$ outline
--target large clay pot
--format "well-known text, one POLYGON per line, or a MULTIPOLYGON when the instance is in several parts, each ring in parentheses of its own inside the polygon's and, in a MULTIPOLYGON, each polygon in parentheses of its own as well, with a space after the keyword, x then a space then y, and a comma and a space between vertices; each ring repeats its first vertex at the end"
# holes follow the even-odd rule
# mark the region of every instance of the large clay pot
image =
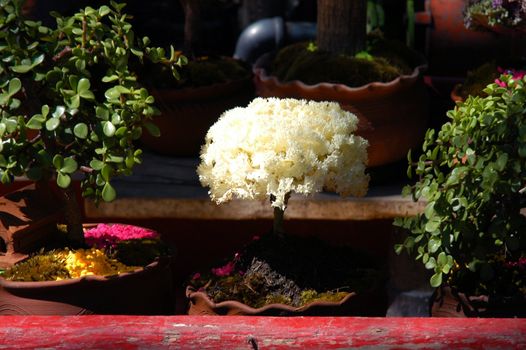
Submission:
POLYGON ((0 315, 69 315, 92 314, 130 314, 145 315, 168 314, 172 313, 174 308, 171 281, 170 258, 162 257, 144 268, 133 272, 110 277, 94 276, 89 276, 73 279, 57 281, 31 282, 20 282, 8 281, 0 276, 0 315))
POLYGON ((340 103, 343 108, 356 114, 359 119, 358 134, 369 141, 368 155, 370 167, 383 165, 394 162, 406 157, 408 150, 420 144, 427 128, 428 116, 428 98, 427 91, 422 79, 421 72, 426 66, 419 66, 409 75, 403 75, 392 81, 387 83, 374 82, 360 87, 352 88, 342 84, 321 83, 314 85, 307 85, 300 81, 294 81, 282 83, 275 77, 268 74, 267 69, 272 59, 272 55, 266 54, 257 61, 254 67, 256 94, 262 97, 299 98, 321 101, 335 101, 340 103))
POLYGON ((239 106, 246 106, 255 94, 251 78, 247 78, 208 86, 192 88, 155 90, 151 91, 161 111, 161 115, 154 118, 153 122, 158 126, 161 132, 161 137, 153 137, 147 132, 143 133, 141 140, 145 146, 161 154, 176 156, 185 156, 194 157, 199 155, 200 149, 204 142, 205 136, 209 128, 226 110, 239 106))
POLYGON ((373 292, 369 294, 361 294, 351 293, 338 302, 316 301, 300 307, 294 307, 283 304, 271 304, 256 309, 246 305, 237 301, 226 301, 218 303, 214 303, 205 292, 197 291, 191 287, 187 287, 186 294, 189 301, 188 315, 226 315, 259 316, 347 316, 351 315, 356 316, 385 316, 387 307, 385 299, 379 294, 373 292))

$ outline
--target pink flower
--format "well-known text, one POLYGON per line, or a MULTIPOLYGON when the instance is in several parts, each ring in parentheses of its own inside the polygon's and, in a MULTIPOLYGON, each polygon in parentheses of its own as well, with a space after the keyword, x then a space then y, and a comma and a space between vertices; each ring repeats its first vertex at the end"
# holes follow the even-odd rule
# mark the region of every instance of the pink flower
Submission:
POLYGON ((192 280, 196 280, 200 278, 201 276, 201 274, 199 273, 195 273, 192 278, 192 280))
POLYGON ((89 245, 100 249, 110 247, 115 247, 118 242, 123 240, 138 239, 155 239, 159 237, 158 233, 152 230, 132 225, 118 224, 99 224, 94 228, 86 230, 84 234, 85 234, 86 243, 89 245))
POLYGON ((233 261, 229 262, 225 265, 221 267, 217 268, 212 268, 211 270, 213 274, 219 277, 223 277, 228 276, 234 271, 235 265, 233 261))
POLYGON ((500 79, 495 79, 495 83, 500 86, 505 88, 506 86, 507 88, 507 84, 506 83, 499 80, 500 79))

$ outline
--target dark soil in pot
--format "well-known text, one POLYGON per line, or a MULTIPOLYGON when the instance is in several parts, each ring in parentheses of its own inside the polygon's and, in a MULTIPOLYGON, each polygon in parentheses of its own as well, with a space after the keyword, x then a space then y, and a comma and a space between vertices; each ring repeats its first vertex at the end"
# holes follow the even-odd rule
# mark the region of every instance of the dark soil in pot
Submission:
POLYGON ((326 311, 329 315, 350 313, 360 315, 385 315, 386 303, 384 288, 384 274, 380 267, 371 262, 370 258, 354 251, 348 247, 333 247, 318 239, 293 236, 282 236, 267 234, 255 240, 222 267, 211 269, 211 273, 194 275, 187 294, 190 298, 190 313, 202 313, 196 310, 195 291, 205 292, 210 299, 209 306, 214 305, 219 308, 210 314, 257 314, 258 309, 262 314, 282 315, 307 314, 323 315, 326 311), (242 311, 220 311, 233 300, 243 303, 242 311), (314 302, 326 303, 329 307, 325 312, 323 309, 309 310, 309 306, 314 302), (336 308, 342 304, 343 310, 336 308), (276 309, 271 308, 280 304, 276 309))

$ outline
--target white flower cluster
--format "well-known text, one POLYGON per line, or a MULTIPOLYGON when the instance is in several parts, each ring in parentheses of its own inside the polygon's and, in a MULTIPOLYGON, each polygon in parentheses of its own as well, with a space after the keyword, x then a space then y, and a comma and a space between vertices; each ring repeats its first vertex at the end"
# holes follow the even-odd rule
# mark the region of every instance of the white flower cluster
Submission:
POLYGON ((209 193, 212 200, 219 204, 230 200, 234 197, 245 199, 264 199, 272 195, 276 198, 271 204, 284 210, 286 205, 285 197, 287 193, 294 192, 306 195, 325 190, 345 195, 364 196, 367 191, 369 176, 365 174, 368 141, 351 133, 356 130, 358 121, 355 115, 340 108, 339 104, 332 102, 318 102, 292 99, 256 98, 245 108, 239 107, 226 111, 207 133, 206 142, 201 151, 201 163, 197 170, 201 184, 210 188, 209 193))

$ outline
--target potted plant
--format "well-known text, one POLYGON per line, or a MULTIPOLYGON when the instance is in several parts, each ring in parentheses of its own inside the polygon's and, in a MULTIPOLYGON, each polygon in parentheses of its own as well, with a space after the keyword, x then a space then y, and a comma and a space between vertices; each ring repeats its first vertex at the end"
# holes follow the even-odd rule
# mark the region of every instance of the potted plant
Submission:
POLYGON ((206 34, 202 20, 202 13, 210 7, 219 5, 208 2, 189 0, 180 0, 181 7, 185 14, 184 29, 184 45, 182 50, 188 59, 187 63, 180 71, 180 77, 176 79, 166 73, 166 69, 156 64, 146 75, 144 81, 151 89, 153 95, 159 103, 161 114, 154 119, 161 131, 160 137, 154 137, 144 133, 141 140, 145 146, 161 154, 186 157, 190 156, 197 157, 204 138, 208 129, 224 111, 239 105, 246 105, 254 96, 251 70, 247 65, 238 60, 208 52, 202 46, 202 38, 206 34))
MULTIPOLYGON (((484 91, 487 97, 470 96, 448 113, 450 121, 444 124, 438 132, 428 130, 418 162, 411 163, 407 173, 418 175, 418 182, 404 189, 404 193, 412 195, 414 200, 427 201, 424 213, 415 217, 395 220, 395 224, 408 230, 408 235, 404 242, 395 247, 398 254, 405 248, 433 272, 429 282, 442 297, 450 292, 459 299, 453 304, 467 316, 524 316, 526 303, 525 267, 526 245, 526 219, 523 214, 525 203, 526 129, 525 122, 526 79, 515 79, 510 75, 502 75, 497 83, 489 84, 484 91)), ((439 298, 434 308, 436 313, 443 300, 439 298)))
POLYGON ((426 90, 421 78, 421 71, 424 67, 424 62, 422 57, 404 46, 388 41, 377 35, 371 35, 368 41, 366 34, 366 1, 318 0, 317 38, 315 43, 298 43, 281 49, 275 57, 270 53, 260 58, 254 67, 256 90, 257 95, 264 97, 287 97, 337 101, 346 109, 356 114, 361 122, 357 133, 369 140, 369 166, 377 166, 397 161, 404 156, 409 148, 417 145, 423 136, 427 121, 427 99, 426 90))
MULTIPOLYGON (((39 22, 28 20, 21 13, 23 0, 2 0, 0 4, 0 56, 0 106, 1 110, 0 133, 0 171, 2 183, 6 184, 23 175, 37 183, 37 192, 54 182, 57 186, 52 186, 62 203, 67 235, 67 245, 71 248, 85 248, 86 244, 80 209, 73 179, 74 174, 81 175, 80 186, 83 196, 111 202, 117 194, 110 181, 114 176, 131 174, 134 165, 141 162, 141 150, 134 145, 145 129, 158 134, 157 127, 149 121, 156 113, 153 97, 137 81, 137 70, 145 60, 167 65, 174 71, 183 58, 172 51, 171 57, 167 58, 163 49, 148 46, 148 38, 136 41, 127 15, 122 11, 125 5, 116 3, 96 9, 87 7, 67 18, 55 13, 57 27, 53 29, 44 26, 39 22)), ((2 279, 2 290, 21 294, 33 287, 41 287, 50 292, 45 303, 55 298, 53 291, 65 288, 73 292, 93 285, 92 298, 108 296, 105 285, 113 282, 128 289, 130 280, 139 281, 132 273, 114 278, 80 278, 73 282, 24 282, 18 285, 2 279)), ((145 281, 161 277, 165 278, 169 272, 168 264, 158 262, 139 273, 145 281)), ((82 309, 85 299, 73 297, 73 303, 82 309)), ((140 305, 120 312, 145 312, 140 305)), ((12 237, 4 237, 7 231, 2 233, 3 242, 9 244, 12 237)), ((51 200, 40 204, 54 205, 51 200)), ((18 240, 31 241, 28 236, 18 240)), ((105 304, 113 302, 110 297, 105 304)))
POLYGON ((292 192, 307 196, 323 190, 336 192, 344 196, 362 196, 366 194, 369 178, 365 173, 367 158, 367 140, 353 134, 357 127, 357 117, 341 109, 337 103, 275 98, 256 98, 245 108, 234 108, 224 113, 207 134, 198 169, 199 178, 203 186, 208 186, 211 199, 220 204, 235 198, 242 199, 269 200, 274 212, 273 228, 270 234, 258 238, 224 266, 210 270, 214 275, 196 274, 186 292, 190 302, 189 314, 241 314, 245 315, 324 314, 329 309, 342 307, 341 312, 364 314, 386 314, 380 297, 372 305, 364 301, 378 296, 374 293, 361 293, 379 280, 376 272, 368 268, 364 260, 359 260, 348 251, 338 248, 328 249, 320 242, 300 239, 285 233, 283 222, 285 210, 292 192), (358 293, 359 279, 368 281, 358 293), (333 290, 328 294, 330 302, 318 294, 333 290), (320 281, 325 281, 327 290, 321 290, 320 281), (323 299, 315 303, 302 304, 313 299, 323 299), (353 257, 355 266, 349 264, 353 257))
POLYGON ((470 0, 465 10, 465 24, 468 29, 479 30, 488 30, 500 33, 508 34, 514 32, 521 32, 526 33, 526 1, 522 0, 470 0))

